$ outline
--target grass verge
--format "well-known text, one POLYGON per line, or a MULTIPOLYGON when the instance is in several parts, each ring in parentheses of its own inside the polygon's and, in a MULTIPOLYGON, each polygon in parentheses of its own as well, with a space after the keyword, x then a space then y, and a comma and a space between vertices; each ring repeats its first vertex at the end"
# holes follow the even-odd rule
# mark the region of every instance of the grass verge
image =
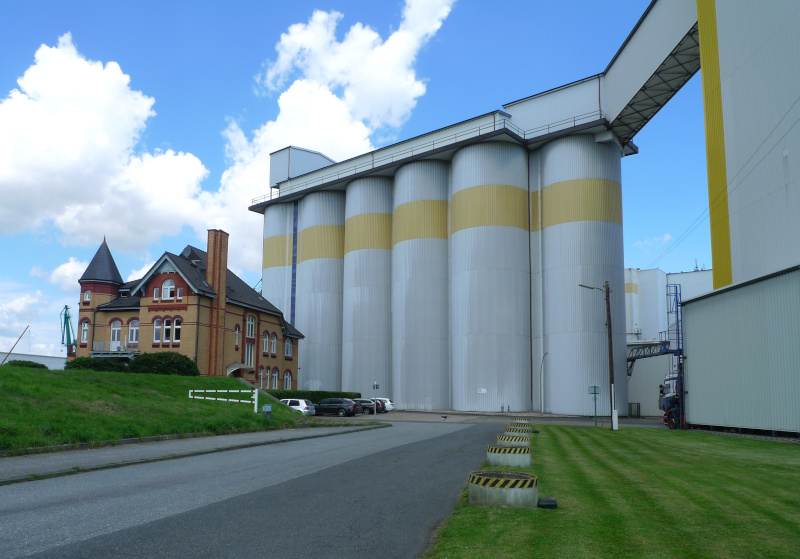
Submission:
MULTIPOLYGON (((187 398, 190 390, 234 390, 247 389, 240 382, 225 378, 189 377, 75 370, 45 370, 3 365, 0 369, 0 449, 10 454, 20 454, 56 445, 85 443, 91 446, 99 446, 116 440, 176 434, 225 434, 269 430, 331 423, 323 419, 305 418, 298 413, 274 402, 271 420, 264 414, 254 413, 252 404, 222 402, 187 398)), ((230 398, 240 398, 235 393, 230 398)), ((244 393, 242 399, 250 397, 244 393)))
POLYGON ((465 488, 455 511, 437 535, 425 559, 464 558, 535 558, 539 557, 606 558, 797 557, 800 546, 800 446, 769 441, 742 439, 695 432, 626 428, 615 433, 608 429, 541 425, 533 441, 532 468, 487 468, 525 471, 539 476, 539 496, 556 496, 558 510, 469 506, 465 488))

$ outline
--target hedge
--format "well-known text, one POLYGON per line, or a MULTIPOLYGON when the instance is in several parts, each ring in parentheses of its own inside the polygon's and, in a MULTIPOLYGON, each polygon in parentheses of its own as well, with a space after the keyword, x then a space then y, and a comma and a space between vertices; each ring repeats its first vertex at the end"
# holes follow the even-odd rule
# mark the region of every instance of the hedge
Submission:
POLYGON ((362 397, 360 392, 317 391, 303 390, 283 390, 277 389, 275 390, 267 390, 267 392, 278 400, 290 398, 301 399, 307 399, 316 404, 320 401, 327 398, 346 398, 353 399, 362 397))
POLYGON ((67 362, 65 366, 67 370, 71 369, 88 370, 111 372, 125 372, 129 371, 127 362, 119 358, 101 358, 79 357, 67 362))
POLYGON ((11 360, 6 362, 5 364, 20 367, 32 368, 43 369, 48 369, 48 367, 44 364, 27 360, 11 360))
POLYGON ((143 353, 132 360, 130 367, 130 372, 135 373, 143 373, 165 375, 196 376, 200 375, 197 365, 191 358, 175 352, 158 352, 156 353, 143 353))

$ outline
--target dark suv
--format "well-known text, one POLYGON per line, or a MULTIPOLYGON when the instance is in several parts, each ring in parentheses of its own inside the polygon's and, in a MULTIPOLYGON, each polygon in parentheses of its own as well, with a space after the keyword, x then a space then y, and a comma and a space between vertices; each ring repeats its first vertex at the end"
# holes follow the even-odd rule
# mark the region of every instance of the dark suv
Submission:
MULTIPOLYGON (((361 405, 364 414, 375 414, 375 404, 372 400, 366 399, 355 399, 354 402, 361 405)), ((378 406, 377 413, 385 413, 385 406, 382 402, 378 401, 378 406)))
POLYGON ((327 398, 314 405, 316 415, 331 414, 335 414, 341 417, 346 415, 351 416, 355 415, 358 407, 356 403, 352 400, 344 398, 327 398))

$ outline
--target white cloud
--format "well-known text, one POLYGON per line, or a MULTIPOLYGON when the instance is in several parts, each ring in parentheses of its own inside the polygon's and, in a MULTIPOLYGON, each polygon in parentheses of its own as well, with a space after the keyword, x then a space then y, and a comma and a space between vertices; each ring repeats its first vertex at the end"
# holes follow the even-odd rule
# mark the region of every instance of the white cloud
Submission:
POLYGON ((4 348, 10 348, 14 340, 22 334, 26 326, 34 322, 38 321, 41 311, 48 303, 41 291, 37 291, 33 293, 20 293, 17 289, 9 293, 4 293, 0 289, 0 342, 4 348))
POLYGON ((141 268, 137 270, 132 270, 125 280, 127 282, 140 279, 145 275, 156 262, 152 260, 147 263, 141 268))
POLYGON ((32 277, 46 277, 47 273, 39 266, 35 266, 29 271, 29 275, 32 277))
POLYGON ((62 290, 73 295, 77 298, 80 288, 78 281, 86 270, 90 263, 81 261, 76 258, 70 256, 69 261, 58 266, 49 276, 48 281, 53 284, 60 286, 62 290))
POLYGON ((667 244, 672 240, 672 236, 667 233, 662 236, 652 237, 652 238, 636 241, 633 243, 635 247, 642 248, 646 248, 652 246, 662 246, 667 244))

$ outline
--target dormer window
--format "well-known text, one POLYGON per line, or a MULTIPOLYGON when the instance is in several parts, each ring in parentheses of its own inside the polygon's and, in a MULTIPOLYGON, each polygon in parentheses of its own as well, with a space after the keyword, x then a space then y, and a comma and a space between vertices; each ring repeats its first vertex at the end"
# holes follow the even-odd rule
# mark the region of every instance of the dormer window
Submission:
POLYGON ((175 282, 171 279, 166 279, 162 285, 162 301, 170 301, 174 299, 175 295, 175 282))

